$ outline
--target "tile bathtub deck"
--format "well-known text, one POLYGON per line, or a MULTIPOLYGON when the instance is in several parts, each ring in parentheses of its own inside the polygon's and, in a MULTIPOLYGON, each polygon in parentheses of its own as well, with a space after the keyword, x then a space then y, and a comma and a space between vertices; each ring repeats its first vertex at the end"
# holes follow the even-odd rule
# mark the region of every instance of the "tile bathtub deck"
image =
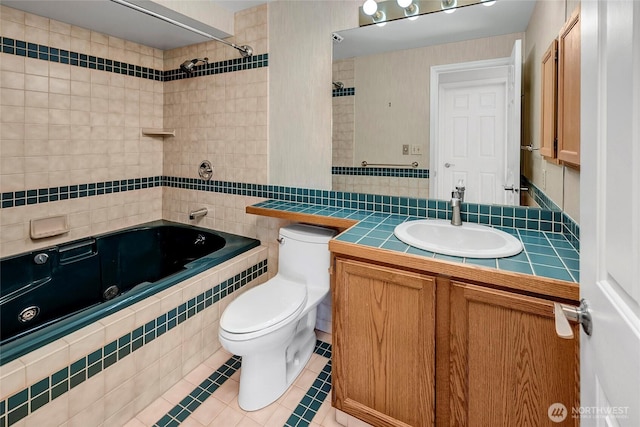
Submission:
POLYGON ((522 241, 524 249, 520 254, 510 257, 491 259, 465 258, 438 254, 412 247, 397 239, 393 233, 395 226, 406 221, 425 219, 416 216, 376 212, 346 208, 333 207, 276 200, 270 200, 253 205, 262 208, 345 219, 351 219, 359 222, 336 237, 337 240, 356 244, 449 261, 483 266, 495 269, 579 283, 579 253, 564 235, 557 233, 496 226, 493 227, 513 235, 522 241))

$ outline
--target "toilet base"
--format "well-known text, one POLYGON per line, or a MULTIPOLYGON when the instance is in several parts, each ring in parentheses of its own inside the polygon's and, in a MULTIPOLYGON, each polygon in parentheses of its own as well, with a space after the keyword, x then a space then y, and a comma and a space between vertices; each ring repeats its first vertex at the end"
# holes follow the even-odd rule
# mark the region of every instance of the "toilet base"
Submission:
POLYGON ((298 322, 293 338, 288 346, 270 348, 263 351, 242 356, 238 402, 240 408, 246 411, 255 411, 271 404, 284 394, 302 371, 308 362, 314 350, 316 339, 313 327, 315 322, 315 309, 306 315, 298 322))

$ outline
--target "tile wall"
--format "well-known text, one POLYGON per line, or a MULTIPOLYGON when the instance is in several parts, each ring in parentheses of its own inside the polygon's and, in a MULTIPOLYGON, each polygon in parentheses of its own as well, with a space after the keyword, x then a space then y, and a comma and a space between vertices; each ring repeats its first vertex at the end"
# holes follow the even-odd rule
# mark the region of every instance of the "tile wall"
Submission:
MULTIPOLYGON (((140 127, 163 127, 163 82, 146 77, 124 74, 120 64, 131 64, 147 70, 163 70, 163 56, 162 51, 6 7, 0 6, 2 45, 3 51, 0 63, 0 119, 1 123, 0 148, 0 192, 5 200, 6 193, 47 190, 53 187, 68 186, 162 175, 163 143, 161 139, 141 136, 140 127), (107 72, 106 59, 112 62, 107 72)), ((89 198, 62 199, 43 205, 27 203, 0 209, 0 256, 21 252, 37 246, 45 246, 138 223, 161 218, 162 189, 153 187, 129 193, 112 193, 89 198), (68 235, 41 243, 31 242, 28 236, 29 219, 67 213, 71 230, 68 235)))

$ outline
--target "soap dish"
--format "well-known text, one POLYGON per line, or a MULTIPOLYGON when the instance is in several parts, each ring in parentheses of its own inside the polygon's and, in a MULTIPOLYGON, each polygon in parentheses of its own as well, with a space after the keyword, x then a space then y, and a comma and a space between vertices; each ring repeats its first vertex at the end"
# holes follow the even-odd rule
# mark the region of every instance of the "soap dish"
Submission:
POLYGON ((60 215, 58 216, 53 216, 44 218, 34 219, 30 220, 30 237, 34 240, 61 235, 69 232, 68 217, 67 215, 60 215))

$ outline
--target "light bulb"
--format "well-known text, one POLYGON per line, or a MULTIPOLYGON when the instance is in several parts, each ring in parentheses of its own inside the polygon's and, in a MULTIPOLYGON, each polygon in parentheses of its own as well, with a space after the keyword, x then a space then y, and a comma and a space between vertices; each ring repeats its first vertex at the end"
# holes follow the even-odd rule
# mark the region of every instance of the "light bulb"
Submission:
POLYGON ((362 6, 363 10, 363 11, 366 15, 371 16, 375 14, 378 8, 377 3, 375 0, 366 0, 362 6))
POLYGON ((397 0, 397 2, 398 6, 402 8, 406 8, 410 6, 412 4, 413 0, 397 0))

